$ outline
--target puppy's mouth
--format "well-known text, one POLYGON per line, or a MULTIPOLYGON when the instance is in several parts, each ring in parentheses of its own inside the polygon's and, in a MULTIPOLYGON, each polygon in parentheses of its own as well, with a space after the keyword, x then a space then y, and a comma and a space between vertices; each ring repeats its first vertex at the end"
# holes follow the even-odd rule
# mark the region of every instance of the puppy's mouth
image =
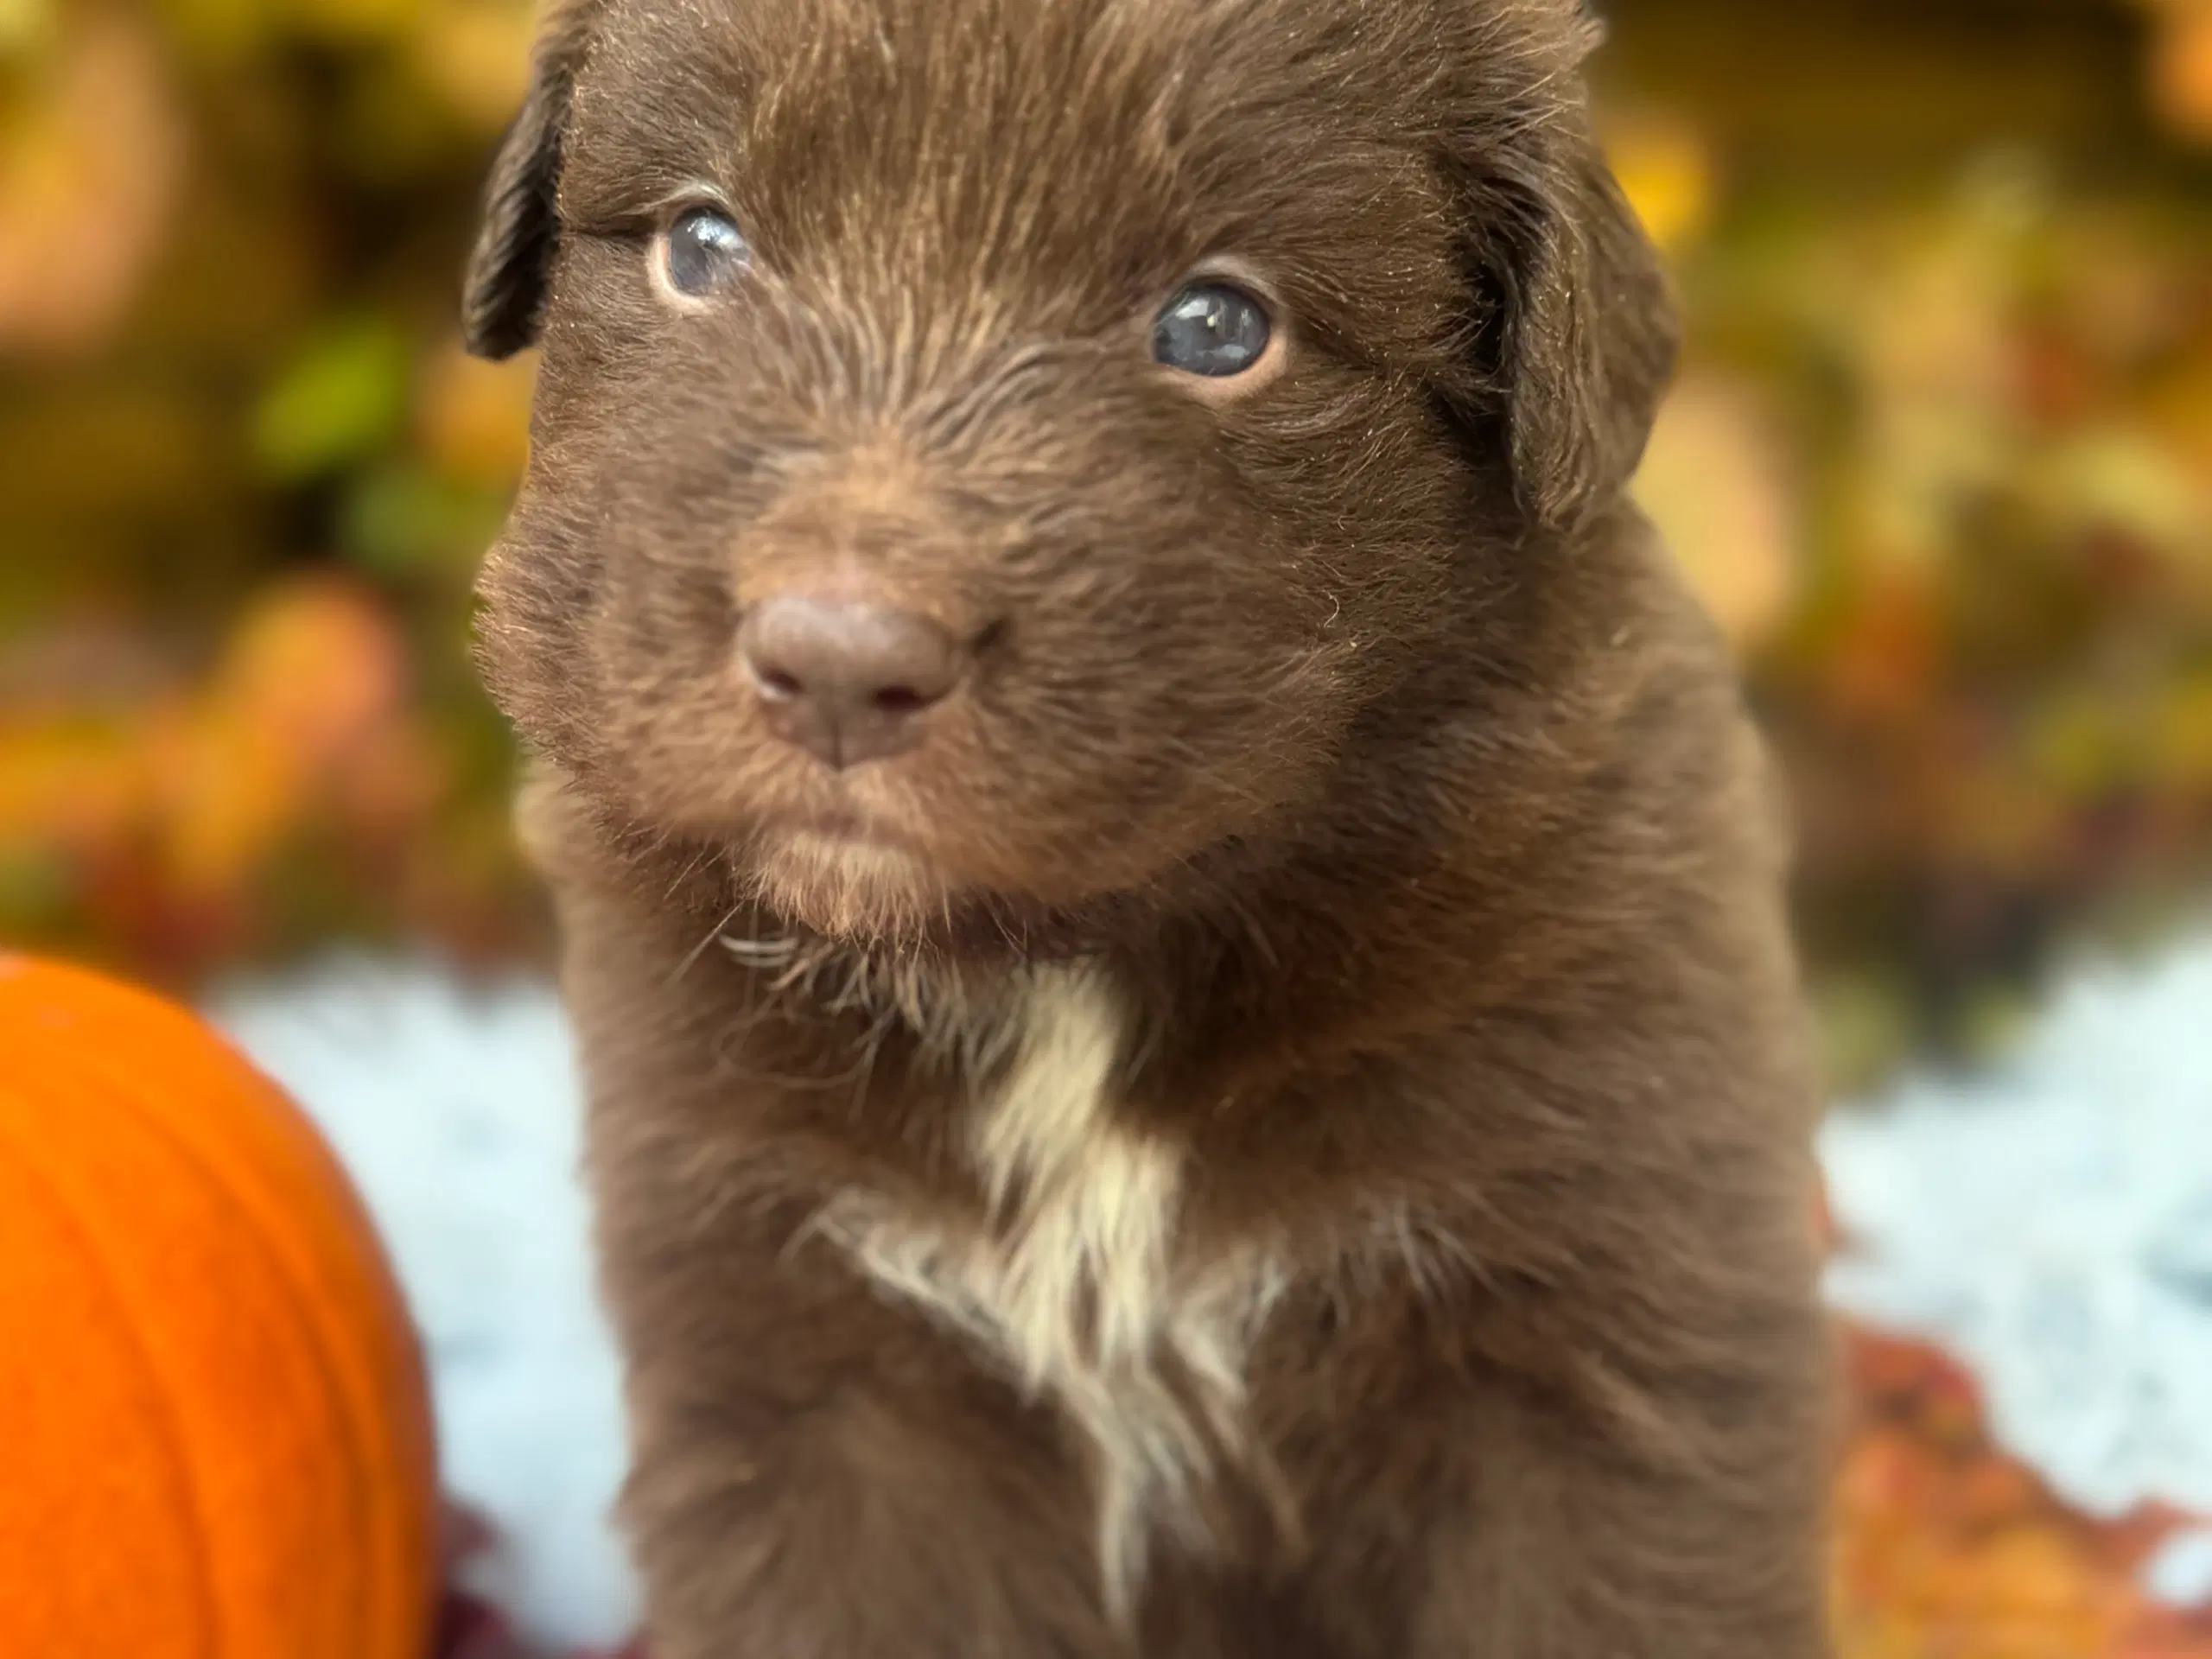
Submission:
POLYGON ((919 938, 946 917, 955 897, 956 884, 918 840, 890 823, 850 813, 805 817, 764 830, 754 836, 746 861, 758 893, 772 908, 817 932, 840 938, 919 938))

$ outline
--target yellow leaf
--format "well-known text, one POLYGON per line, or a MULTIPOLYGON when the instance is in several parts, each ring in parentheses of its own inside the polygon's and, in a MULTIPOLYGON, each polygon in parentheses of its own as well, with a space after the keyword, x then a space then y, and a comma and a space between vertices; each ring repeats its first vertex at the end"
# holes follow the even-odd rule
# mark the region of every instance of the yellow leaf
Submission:
POLYGON ((421 442, 431 463, 454 480, 505 488, 517 481, 526 461, 529 414, 535 375, 535 354, 526 354, 495 365, 468 356, 456 336, 435 353, 423 369, 418 389, 418 427, 421 442))
POLYGON ((1651 516, 1694 589, 1732 639, 1743 649, 1761 643, 1784 615, 1794 593, 1799 561, 1796 506, 1771 440, 1772 423, 1745 392, 1707 375, 1687 375, 1662 409, 1634 486, 1638 504, 1651 516))
POLYGON ((26 55, 48 43, 58 22, 54 0, 0 0, 0 62, 26 55))
POLYGON ((0 843, 20 848, 79 848, 111 845, 126 836, 143 817, 146 803, 146 781, 138 747, 128 726, 64 717, 13 729, 0 728, 0 843))
POLYGON ((1701 135, 1686 122, 1670 116, 1648 115, 1614 118, 1605 135, 1606 153, 1623 190, 1656 244, 1670 253, 1688 245, 1707 227, 1715 206, 1716 183, 1713 159, 1701 135))
POLYGON ((416 77, 469 123, 483 131, 499 131, 515 114, 525 92, 534 14, 527 0, 437 0, 423 11, 412 39, 412 60, 416 77))
POLYGON ((2149 99, 2152 112, 2167 131, 2178 139, 2196 144, 2212 144, 2212 6, 2201 0, 2170 0, 2158 6, 2147 68, 2149 99))
POLYGON ((202 710, 161 746, 159 768, 164 874, 175 892, 195 899, 220 895, 233 888, 269 855, 301 810, 304 798, 302 769, 275 734, 227 710, 202 710))
POLYGON ((166 232, 181 178, 184 131, 144 24, 116 12, 81 13, 60 51, 33 79, 26 111, 0 135, 0 352, 57 353, 81 349, 106 336, 135 297, 166 232))

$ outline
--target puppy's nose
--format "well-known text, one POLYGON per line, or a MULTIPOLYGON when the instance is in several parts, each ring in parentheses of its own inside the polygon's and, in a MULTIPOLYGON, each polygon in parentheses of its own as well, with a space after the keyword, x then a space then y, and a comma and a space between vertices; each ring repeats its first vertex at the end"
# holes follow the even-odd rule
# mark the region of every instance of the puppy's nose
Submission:
POLYGON ((893 755, 911 747, 921 734, 915 716, 943 698, 957 684, 964 656, 952 635, 924 617, 877 605, 800 595, 782 595, 752 607, 741 626, 738 645, 772 731, 836 769, 893 755))

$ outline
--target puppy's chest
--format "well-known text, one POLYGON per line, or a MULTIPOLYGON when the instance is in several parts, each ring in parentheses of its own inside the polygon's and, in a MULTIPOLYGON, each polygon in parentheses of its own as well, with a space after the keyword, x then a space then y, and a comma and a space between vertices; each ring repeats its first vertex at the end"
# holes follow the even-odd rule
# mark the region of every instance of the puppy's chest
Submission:
POLYGON ((1260 1473, 1247 1410, 1246 1360, 1270 1307, 1286 1287, 1283 1270, 1258 1247, 1196 1251, 1188 1243, 1186 1170, 1181 1152, 1118 1120, 1109 1091, 1122 1029, 1107 988, 1079 969, 1042 976, 1022 992, 1012 1063, 973 1107, 967 1144, 987 1205, 973 1224, 948 1224, 904 1212, 872 1193, 846 1193, 829 1208, 823 1224, 882 1293, 911 1303, 956 1332, 1030 1394, 1055 1402, 1082 1431, 1095 1456, 1101 1568, 1109 1599, 1125 1603, 1141 1578, 1148 1537, 1158 1530, 1204 1547, 1203 1489, 1224 1464, 1260 1473))

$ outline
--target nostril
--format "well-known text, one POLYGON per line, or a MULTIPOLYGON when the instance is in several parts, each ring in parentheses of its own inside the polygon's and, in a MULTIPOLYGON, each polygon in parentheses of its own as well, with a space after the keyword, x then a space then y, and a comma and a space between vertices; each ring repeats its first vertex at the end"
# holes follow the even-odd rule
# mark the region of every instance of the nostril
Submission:
POLYGON ((777 701, 793 701, 804 696, 804 687, 798 677, 783 669, 755 664, 753 668, 753 677, 763 696, 777 701))
POLYGON ((901 716, 918 713, 940 699, 912 686, 899 685, 882 688, 875 691, 872 698, 873 704, 879 712, 893 716, 901 716))

